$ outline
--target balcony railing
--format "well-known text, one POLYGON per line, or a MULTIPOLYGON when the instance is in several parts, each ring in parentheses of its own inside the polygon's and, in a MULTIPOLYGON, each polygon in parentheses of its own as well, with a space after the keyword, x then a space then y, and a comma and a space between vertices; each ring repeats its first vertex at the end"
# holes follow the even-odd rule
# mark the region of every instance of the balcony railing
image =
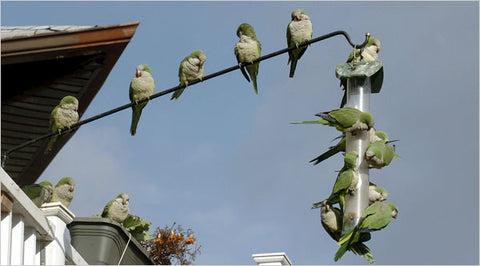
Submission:
POLYGON ((0 168, 1 186, 1 240, 0 265, 76 265, 80 264, 84 265, 88 264, 76 250, 71 245, 69 239, 69 234, 66 225, 72 221, 75 215, 63 205, 57 202, 43 204, 41 208, 37 208, 34 204, 21 189, 8 175, 2 168, 0 168))

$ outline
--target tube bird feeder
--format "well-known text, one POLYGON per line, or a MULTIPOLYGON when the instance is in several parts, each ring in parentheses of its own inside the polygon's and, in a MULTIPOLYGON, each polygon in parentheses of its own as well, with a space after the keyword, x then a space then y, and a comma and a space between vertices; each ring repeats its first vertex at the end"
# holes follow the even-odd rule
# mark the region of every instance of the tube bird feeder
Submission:
MULTIPOLYGON (((352 107, 364 112, 370 112, 371 93, 379 93, 383 79, 383 62, 376 60, 356 63, 352 64, 348 63, 337 65, 336 70, 336 77, 342 80, 347 79, 346 96, 346 107, 352 107)), ((369 169, 367 161, 365 159, 365 152, 370 143, 370 131, 358 131, 353 134, 348 132, 346 135, 346 153, 351 152, 355 152, 358 154, 357 165, 359 180, 357 185, 352 193, 346 195, 343 213, 343 219, 342 234, 346 233, 358 223, 363 211, 368 205, 369 201, 368 197, 369 189, 369 169)))

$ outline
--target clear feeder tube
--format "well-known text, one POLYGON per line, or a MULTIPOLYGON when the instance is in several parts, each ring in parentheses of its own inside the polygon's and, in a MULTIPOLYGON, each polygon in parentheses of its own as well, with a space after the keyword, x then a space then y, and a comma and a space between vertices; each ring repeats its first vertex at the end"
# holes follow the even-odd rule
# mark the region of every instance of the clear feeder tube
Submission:
MULTIPOLYGON (((355 189, 351 194, 347 194, 345 198, 345 202, 343 220, 343 229, 342 234, 346 233, 358 223, 364 209, 368 207, 369 177, 369 171, 368 164, 365 159, 365 153, 369 143, 370 135, 369 131, 361 131, 354 134, 348 133, 346 135, 346 153, 354 151, 358 154, 357 165, 359 176, 359 181, 355 189)), ((352 107, 360 110, 364 112, 370 112, 371 85, 369 76, 365 78, 349 78, 347 81, 347 96, 346 107, 352 107)))

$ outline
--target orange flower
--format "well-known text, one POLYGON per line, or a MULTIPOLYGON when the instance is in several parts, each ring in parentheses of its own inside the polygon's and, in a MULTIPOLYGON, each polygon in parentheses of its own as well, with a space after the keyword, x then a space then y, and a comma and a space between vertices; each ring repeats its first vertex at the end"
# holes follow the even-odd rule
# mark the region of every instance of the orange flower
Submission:
POLYGON ((171 235, 169 236, 169 240, 175 240, 176 238, 173 230, 171 230, 171 235))
POLYGON ((179 240, 184 240, 184 237, 179 233, 178 232, 176 239, 179 240))
POLYGON ((184 242, 187 244, 193 244, 194 242, 193 238, 193 234, 191 234, 187 240, 184 242))

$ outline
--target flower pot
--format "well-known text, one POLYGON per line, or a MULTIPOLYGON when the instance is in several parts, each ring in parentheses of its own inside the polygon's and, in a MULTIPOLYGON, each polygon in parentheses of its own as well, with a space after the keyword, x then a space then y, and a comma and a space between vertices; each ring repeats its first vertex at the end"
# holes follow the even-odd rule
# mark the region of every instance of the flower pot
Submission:
POLYGON ((76 249, 89 264, 100 265, 115 265, 119 264, 126 265, 150 265, 154 264, 150 259, 147 253, 142 247, 125 229, 122 225, 108 218, 84 217, 77 217, 67 226, 70 231, 71 241, 72 246, 76 249))

